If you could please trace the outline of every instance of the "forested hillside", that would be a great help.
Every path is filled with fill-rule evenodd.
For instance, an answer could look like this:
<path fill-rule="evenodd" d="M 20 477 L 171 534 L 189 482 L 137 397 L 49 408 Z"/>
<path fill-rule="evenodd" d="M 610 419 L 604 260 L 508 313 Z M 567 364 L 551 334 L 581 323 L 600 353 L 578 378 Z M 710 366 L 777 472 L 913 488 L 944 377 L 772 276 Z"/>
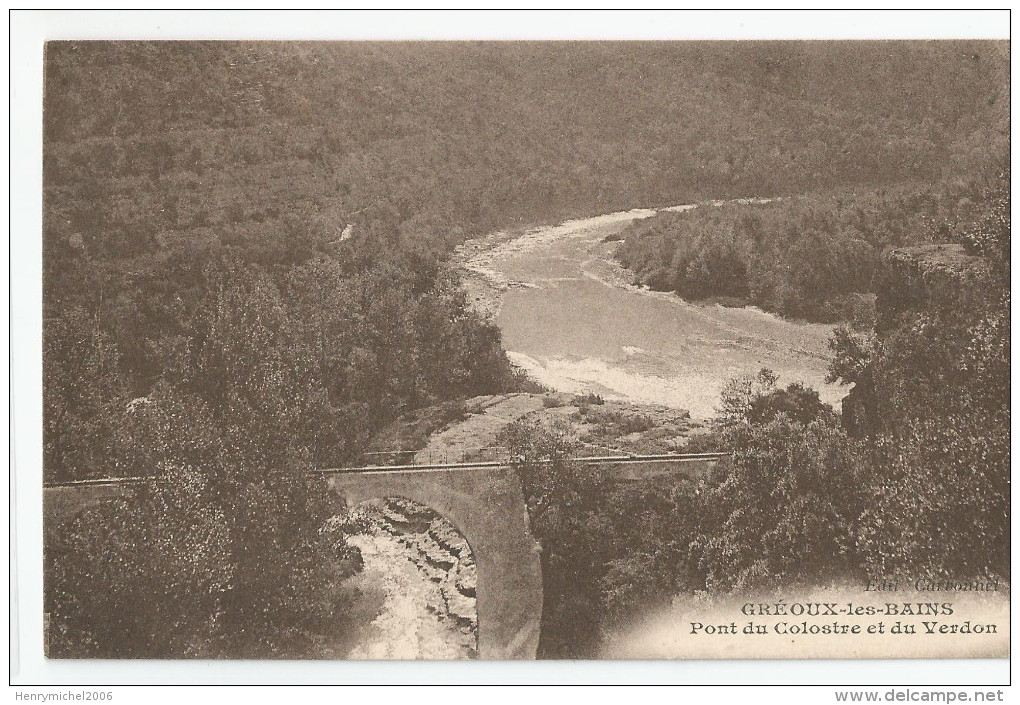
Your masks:
<path fill-rule="evenodd" d="M 1005 144 L 1008 97 L 1004 92 L 1008 46 L 991 43 L 137 43 L 53 43 L 47 46 L 44 163 L 44 303 L 46 324 L 49 475 L 82 476 L 104 472 L 86 457 L 71 458 L 53 445 L 93 444 L 109 457 L 105 434 L 90 428 L 99 409 L 143 396 L 202 347 L 196 319 L 211 294 L 209 267 L 246 264 L 269 274 L 289 315 L 301 316 L 294 268 L 322 258 L 345 280 L 360 271 L 406 279 L 411 296 L 423 296 L 433 284 L 453 288 L 435 255 L 472 231 L 626 208 L 741 195 L 773 196 L 840 186 L 941 180 L 973 172 Z M 891 199 L 908 238 L 924 196 L 870 196 L 862 214 L 848 216 L 852 232 L 828 250 L 796 236 L 813 257 L 863 258 L 837 282 L 823 284 L 822 301 L 860 290 L 870 271 L 875 243 L 890 240 L 875 219 L 887 217 Z M 748 281 L 707 293 L 749 294 L 752 302 L 798 314 L 785 289 L 801 300 L 813 294 L 812 281 L 762 285 L 761 261 L 777 264 L 772 243 L 750 263 L 746 251 L 720 258 L 748 271 Z M 343 368 L 355 380 L 365 358 L 389 356 L 394 343 L 366 314 L 340 325 L 348 339 Z M 431 399 L 418 391 L 383 404 L 390 409 Z M 773 224 L 766 216 L 758 236 L 785 243 Z M 402 385 L 393 367 L 369 373 Z M 351 382 L 332 382 L 331 404 Z M 80 432 L 66 414 L 84 413 Z"/>
<path fill-rule="evenodd" d="M 690 439 L 687 451 L 727 451 L 731 456 L 701 480 L 664 479 L 657 485 L 617 484 L 570 461 L 570 437 L 556 429 L 517 423 L 504 436 L 519 464 L 534 531 L 543 544 L 543 577 L 546 587 L 540 656 L 567 658 L 593 658 L 605 636 L 639 614 L 667 604 L 676 595 L 737 592 L 740 598 L 777 588 L 788 594 L 806 586 L 839 584 L 860 585 L 877 577 L 910 584 L 919 579 L 1010 581 L 1010 177 L 1004 172 L 963 211 L 946 214 L 955 225 L 946 244 L 899 248 L 883 255 L 883 276 L 878 280 L 877 324 L 859 332 L 840 326 L 831 338 L 830 379 L 855 385 L 840 414 L 820 401 L 818 391 L 780 379 L 768 369 L 735 378 L 723 392 L 713 430 Z"/>
<path fill-rule="evenodd" d="M 746 69 L 738 75 L 770 94 L 803 101 L 802 107 L 824 105 L 830 112 L 823 117 L 829 130 L 826 150 L 814 145 L 811 130 L 803 131 L 806 146 L 826 158 L 842 177 L 834 181 L 812 164 L 813 180 L 794 189 L 777 188 L 754 195 L 798 194 L 794 197 L 766 204 L 728 204 L 718 210 L 662 214 L 632 226 L 617 254 L 621 263 L 633 270 L 638 282 L 695 300 L 719 296 L 789 316 L 825 322 L 868 319 L 876 271 L 883 249 L 910 243 L 951 241 L 953 219 L 973 218 L 980 195 L 999 175 L 1007 149 L 1009 124 L 1005 45 L 916 44 L 828 45 L 823 50 L 820 44 L 773 45 L 763 54 L 761 47 L 746 43 L 735 46 L 724 74 L 734 77 L 736 65 Z M 876 142 L 851 144 L 841 141 L 845 130 L 838 118 L 856 111 L 864 123 L 850 132 L 865 136 L 874 125 Z M 772 164 L 779 182 L 788 179 L 808 165 L 793 158 L 787 165 Z M 980 64 L 989 72 L 981 79 L 971 73 Z M 935 159 L 928 168 L 923 152 Z M 908 158 L 903 150 L 920 149 Z"/>
<path fill-rule="evenodd" d="M 389 420 L 442 401 L 510 390 L 521 382 L 501 349 L 499 330 L 472 314 L 447 259 L 450 247 L 477 232 L 621 210 L 741 196 L 783 197 L 784 211 L 725 209 L 646 225 L 666 243 L 646 263 L 673 289 L 740 296 L 787 314 L 830 317 L 868 288 L 880 247 L 913 241 L 921 219 L 962 203 L 984 169 L 1008 149 L 1008 43 L 285 43 L 51 42 L 46 49 L 43 164 L 44 470 L 48 482 L 111 476 L 156 476 L 156 483 L 83 513 L 68 527 L 47 526 L 46 610 L 51 616 L 51 654 L 61 656 L 306 656 L 343 631 L 349 604 L 337 585 L 359 567 L 340 508 L 323 506 L 306 470 L 351 459 Z M 548 603 L 564 615 L 621 609 L 643 591 L 730 584 L 762 575 L 747 549 L 758 527 L 799 521 L 795 512 L 734 524 L 757 484 L 785 474 L 781 451 L 712 488 L 702 543 L 692 543 L 689 521 L 662 539 L 621 534 L 591 551 L 572 550 L 606 533 L 586 530 L 603 510 L 535 524 L 565 560 L 549 575 L 584 598 Z M 825 413 L 821 425 L 765 416 L 725 439 L 733 448 L 757 448 L 777 434 L 807 454 L 837 459 L 805 464 L 807 474 L 841 475 L 852 444 Z M 824 503 L 811 521 L 841 531 L 804 549 L 810 559 L 843 547 L 849 530 Z M 702 502 L 679 489 L 643 516 L 652 523 Z M 676 251 L 728 273 L 725 287 L 696 276 Z M 986 327 L 971 333 L 995 339 L 1009 323 L 992 304 Z M 971 421 L 1002 412 L 997 399 L 961 410 Z M 918 517 L 918 541 L 939 522 Z M 967 350 L 965 334 L 954 328 L 953 351 Z M 580 479 L 585 499 L 600 497 L 597 486 Z M 567 474 L 552 489 L 577 495 Z M 832 192 L 861 194 L 834 208 Z M 767 565 L 779 577 L 810 572 Z M 973 535 L 953 549 L 961 557 L 974 546 Z M 681 222 L 699 223 L 699 233 L 671 229 Z M 736 567 L 725 576 L 705 572 L 723 563 Z M 600 585 L 576 585 L 578 575 L 601 579 Z M 1001 350 L 986 357 L 1001 371 Z"/>
<path fill-rule="evenodd" d="M 726 203 L 716 207 L 677 213 L 666 212 L 631 225 L 615 254 L 621 263 L 632 271 L 638 282 L 657 290 L 674 291 L 685 299 L 698 300 L 714 297 L 740 304 L 749 303 L 785 316 L 825 322 L 849 321 L 855 325 L 868 325 L 873 315 L 872 305 L 882 267 L 883 250 L 909 244 L 952 241 L 958 237 L 955 226 L 978 215 L 983 207 L 982 189 L 995 180 L 1000 159 L 993 160 L 981 170 L 929 185 L 907 184 L 876 189 L 843 189 L 762 203 Z"/>
<path fill-rule="evenodd" d="M 789 194 L 835 186 L 935 179 L 962 171 L 1001 149 L 1007 134 L 1008 96 L 1003 94 L 1008 50 L 1000 44 L 947 42 L 926 44 L 642 43 L 327 44 L 51 43 L 47 51 L 45 177 L 47 189 L 46 245 L 58 253 L 76 233 L 93 256 L 128 257 L 167 249 L 186 239 L 241 246 L 305 237 L 314 242 L 333 241 L 348 222 L 370 229 L 398 228 L 454 242 L 461 232 L 560 219 L 569 216 L 727 196 Z"/>

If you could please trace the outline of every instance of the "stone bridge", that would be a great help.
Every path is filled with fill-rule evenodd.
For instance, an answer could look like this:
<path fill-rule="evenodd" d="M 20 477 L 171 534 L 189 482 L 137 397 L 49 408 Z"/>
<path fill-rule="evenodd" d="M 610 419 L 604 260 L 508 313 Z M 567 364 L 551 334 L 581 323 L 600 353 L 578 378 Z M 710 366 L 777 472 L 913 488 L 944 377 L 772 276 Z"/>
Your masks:
<path fill-rule="evenodd" d="M 476 600 L 479 656 L 485 659 L 533 659 L 537 652 L 543 601 L 540 549 L 530 530 L 527 509 L 517 472 L 502 461 L 435 465 L 375 466 L 318 471 L 326 477 L 329 487 L 345 497 L 349 507 L 371 499 L 402 497 L 429 507 L 451 522 L 469 543 L 477 566 Z M 573 459 L 583 464 L 599 466 L 617 481 L 641 481 L 664 475 L 702 475 L 722 457 L 720 453 L 686 455 L 599 456 Z"/>
<path fill-rule="evenodd" d="M 476 600 L 479 656 L 484 659 L 534 659 L 538 644 L 543 603 L 543 590 L 539 547 L 531 533 L 524 496 L 516 470 L 502 461 L 443 465 L 375 466 L 318 470 L 328 488 L 352 507 L 368 500 L 401 497 L 429 507 L 451 522 L 469 543 L 477 568 Z M 665 475 L 701 476 L 725 454 L 710 453 L 693 455 L 605 456 L 573 459 L 583 464 L 597 465 L 619 482 L 642 481 Z M 46 521 L 58 521 L 107 497 L 126 494 L 141 478 L 126 480 L 94 481 L 47 488 L 44 495 Z"/>
<path fill-rule="evenodd" d="M 513 469 L 505 466 L 479 468 L 411 469 L 329 473 L 326 477 L 328 486 L 346 499 L 349 507 L 368 500 L 401 497 L 431 508 L 453 524 L 469 544 L 477 567 L 476 599 L 479 657 L 487 659 L 511 659 L 534 658 L 537 649 L 543 600 L 541 570 L 537 545 L 531 534 L 521 486 Z"/>

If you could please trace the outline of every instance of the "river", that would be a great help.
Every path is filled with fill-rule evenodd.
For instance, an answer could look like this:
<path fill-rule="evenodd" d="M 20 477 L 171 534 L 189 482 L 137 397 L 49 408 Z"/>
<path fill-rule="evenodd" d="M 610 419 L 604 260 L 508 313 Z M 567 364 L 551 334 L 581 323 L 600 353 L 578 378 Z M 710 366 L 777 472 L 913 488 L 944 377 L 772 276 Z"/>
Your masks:
<path fill-rule="evenodd" d="M 466 541 L 448 521 L 431 510 L 406 500 L 390 499 L 364 503 L 356 511 L 368 525 L 369 529 L 350 540 L 360 550 L 364 563 L 363 570 L 351 581 L 359 596 L 354 611 L 362 617 L 356 644 L 346 657 L 359 660 L 398 659 L 467 659 L 477 657 L 477 612 L 475 599 L 476 573 L 474 558 Z"/>
<path fill-rule="evenodd" d="M 695 419 L 713 416 L 723 385 L 731 378 L 767 367 L 778 373 L 783 384 L 801 380 L 819 391 L 823 400 L 838 406 L 846 389 L 825 382 L 831 326 L 787 321 L 752 307 L 734 308 L 687 302 L 674 295 L 631 285 L 629 274 L 611 257 L 619 242 L 612 240 L 634 220 L 655 215 L 653 210 L 633 210 L 510 233 L 497 233 L 467 242 L 454 253 L 471 306 L 498 324 L 508 356 L 539 382 L 557 391 L 575 393 L 594 392 L 608 398 L 688 410 Z M 436 516 L 408 524 L 410 518 L 427 515 L 424 509 L 393 499 L 371 512 L 373 531 L 354 539 L 365 560 L 365 569 L 355 581 L 362 594 L 361 611 L 371 616 L 349 658 L 366 659 L 391 658 L 416 659 L 475 658 L 477 627 L 474 599 L 474 565 L 467 544 Z M 433 438 L 425 453 L 461 454 L 482 436 L 491 441 L 498 423 L 543 406 L 540 398 L 513 394 L 498 405 Z M 695 206 L 679 206 L 669 210 L 687 210 Z"/>
<path fill-rule="evenodd" d="M 721 390 L 729 379 L 767 367 L 779 374 L 782 385 L 800 381 L 818 390 L 823 401 L 838 407 L 847 388 L 825 383 L 829 355 L 826 343 L 833 326 L 784 320 L 753 307 L 736 308 L 689 302 L 669 293 L 651 291 L 631 284 L 631 276 L 611 256 L 619 243 L 612 240 L 635 220 L 652 216 L 656 211 L 641 208 L 512 233 L 499 233 L 464 243 L 454 255 L 472 306 L 498 323 L 509 358 L 537 381 L 557 391 L 599 394 L 603 397 L 687 409 L 695 419 L 713 416 Z M 666 209 L 680 211 L 697 207 L 688 205 Z"/>

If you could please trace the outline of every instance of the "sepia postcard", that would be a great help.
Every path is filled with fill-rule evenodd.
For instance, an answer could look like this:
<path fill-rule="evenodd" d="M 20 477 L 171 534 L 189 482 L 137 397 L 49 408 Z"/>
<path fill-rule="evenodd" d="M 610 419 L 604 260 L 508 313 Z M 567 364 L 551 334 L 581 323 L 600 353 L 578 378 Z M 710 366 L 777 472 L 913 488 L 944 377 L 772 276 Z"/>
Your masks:
<path fill-rule="evenodd" d="M 47 660 L 113 659 L 459 660 L 1002 659 L 1010 657 L 1010 51 L 1009 41 L 161 41 L 60 39 L 45 43 L 42 130 L 42 357 L 43 649 Z"/>

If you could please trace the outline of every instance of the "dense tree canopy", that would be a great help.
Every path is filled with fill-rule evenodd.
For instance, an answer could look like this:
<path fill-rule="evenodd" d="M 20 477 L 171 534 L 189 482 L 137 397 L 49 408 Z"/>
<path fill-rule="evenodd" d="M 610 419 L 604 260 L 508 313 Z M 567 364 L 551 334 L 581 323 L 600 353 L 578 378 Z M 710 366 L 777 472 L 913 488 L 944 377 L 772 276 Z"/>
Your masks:
<path fill-rule="evenodd" d="M 511 389 L 517 383 L 495 327 L 472 314 L 445 258 L 451 246 L 480 231 L 620 210 L 742 196 L 783 197 L 767 205 L 737 204 L 651 218 L 631 230 L 619 254 L 644 283 L 692 297 L 732 296 L 787 315 L 869 324 L 872 294 L 879 296 L 875 336 L 846 330 L 834 339 L 834 377 L 855 383 L 864 422 L 844 428 L 812 391 L 765 375 L 734 384 L 719 432 L 694 442 L 733 451 L 733 462 L 705 480 L 626 489 L 571 466 L 555 433 L 522 427 L 511 430 L 545 573 L 544 655 L 589 655 L 601 631 L 632 610 L 685 590 L 810 580 L 835 557 L 846 571 L 920 569 L 1003 574 L 1008 553 L 1009 195 L 978 193 L 982 173 L 1008 148 L 1008 44 L 973 42 L 891 43 L 279 43 L 53 42 L 47 45 L 44 129 L 44 473 L 49 482 L 109 476 L 152 476 L 155 481 L 46 531 L 46 597 L 53 656 L 307 656 L 345 626 L 348 597 L 338 586 L 358 565 L 343 510 L 323 506 L 306 470 L 352 458 L 389 420 L 432 404 Z M 884 304 L 884 247 L 958 240 L 987 265 L 987 282 L 956 311 L 926 299 L 900 307 Z M 954 532 L 939 552 L 930 537 Z M 918 486 L 940 499 L 919 501 Z"/>
<path fill-rule="evenodd" d="M 887 255 L 874 328 L 856 333 L 843 326 L 833 333 L 830 378 L 855 385 L 839 416 L 819 400 L 817 392 L 794 382 L 783 388 L 770 370 L 736 378 L 723 389 L 715 428 L 688 441 L 689 451 L 724 450 L 731 456 L 697 482 L 678 481 L 637 492 L 570 465 L 556 430 L 518 426 L 507 435 L 508 444 L 516 449 L 533 525 L 542 544 L 546 600 L 542 647 L 549 656 L 583 657 L 595 654 L 601 635 L 625 617 L 654 606 L 676 592 L 754 590 L 893 577 L 1010 580 L 1010 388 L 1009 173 L 950 215 L 951 230 L 964 244 L 909 247 Z"/>
<path fill-rule="evenodd" d="M 1002 149 L 1008 136 L 1008 46 L 992 43 L 541 43 L 118 43 L 52 42 L 47 47 L 44 167 L 47 247 L 118 259 L 165 253 L 190 243 L 218 242 L 244 248 L 275 248 L 275 254 L 333 240 L 352 222 L 356 230 L 399 229 L 442 243 L 457 242 L 465 232 L 707 198 L 788 195 L 834 187 L 940 181 L 968 171 Z M 48 257 L 47 269 L 56 279 L 67 275 L 60 258 Z"/>
<path fill-rule="evenodd" d="M 976 193 L 991 169 L 933 185 L 905 185 L 877 190 L 842 190 L 760 203 L 731 203 L 679 213 L 665 213 L 634 223 L 615 254 L 633 272 L 638 282 L 659 290 L 673 291 L 693 301 L 717 296 L 734 299 L 786 316 L 826 322 L 847 321 L 858 327 L 870 325 L 873 299 L 882 267 L 882 252 L 887 248 L 929 242 L 949 242 L 960 238 L 952 223 L 977 215 L 980 204 Z"/>

